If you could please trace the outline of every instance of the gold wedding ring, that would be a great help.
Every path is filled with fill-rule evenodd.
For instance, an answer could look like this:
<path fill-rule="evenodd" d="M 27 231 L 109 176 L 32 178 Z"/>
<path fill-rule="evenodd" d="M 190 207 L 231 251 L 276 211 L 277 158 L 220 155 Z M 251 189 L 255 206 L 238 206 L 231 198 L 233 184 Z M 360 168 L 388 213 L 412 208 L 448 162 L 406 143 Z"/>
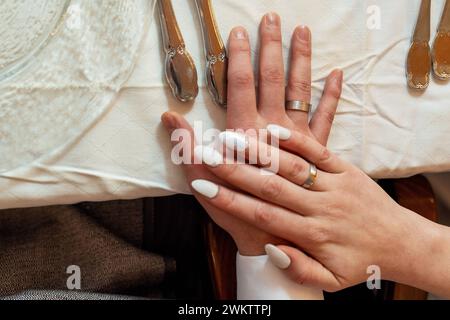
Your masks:
<path fill-rule="evenodd" d="M 303 187 L 306 189 L 311 189 L 314 185 L 316 182 L 318 176 L 318 172 L 317 168 L 314 164 L 310 164 L 310 168 L 309 175 L 308 179 L 302 187 Z"/>
<path fill-rule="evenodd" d="M 309 113 L 311 109 L 312 105 L 313 104 L 304 101 L 294 100 L 292 101 L 287 101 L 286 104 L 286 110 L 297 111 L 306 112 L 304 113 Z"/>

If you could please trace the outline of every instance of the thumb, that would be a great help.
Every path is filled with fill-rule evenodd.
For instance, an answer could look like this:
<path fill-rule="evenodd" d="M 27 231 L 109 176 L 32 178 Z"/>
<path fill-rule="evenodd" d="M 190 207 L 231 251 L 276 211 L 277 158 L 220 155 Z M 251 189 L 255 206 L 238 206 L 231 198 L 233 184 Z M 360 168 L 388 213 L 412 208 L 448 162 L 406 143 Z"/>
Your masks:
<path fill-rule="evenodd" d="M 340 290 L 341 286 L 338 279 L 332 273 L 316 260 L 308 256 L 299 250 L 289 246 L 275 246 L 270 244 L 266 246 L 266 252 L 272 264 L 285 271 L 288 276 L 295 282 L 301 285 L 312 287 L 319 288 L 328 292 L 334 292 Z"/>

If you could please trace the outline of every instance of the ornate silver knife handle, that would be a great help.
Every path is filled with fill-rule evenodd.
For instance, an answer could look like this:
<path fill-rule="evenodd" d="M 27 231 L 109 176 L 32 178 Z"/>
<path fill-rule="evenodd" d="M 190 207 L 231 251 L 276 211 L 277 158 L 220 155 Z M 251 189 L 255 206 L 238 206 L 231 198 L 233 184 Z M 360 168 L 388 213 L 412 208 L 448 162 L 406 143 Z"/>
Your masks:
<path fill-rule="evenodd" d="M 228 60 L 226 50 L 218 28 L 211 2 L 211 0 L 196 0 L 198 10 L 200 19 L 204 41 L 204 45 L 207 64 L 206 69 L 206 76 L 208 89 L 214 100 L 217 104 L 223 107 L 226 107 L 227 101 L 227 80 Z"/>
<path fill-rule="evenodd" d="M 157 0 L 159 7 L 161 26 L 164 48 L 166 56 L 165 67 L 166 78 L 174 96 L 179 100 L 183 102 L 191 101 L 197 97 L 199 91 L 198 84 L 198 77 L 196 68 L 193 60 L 186 48 L 185 43 L 178 25 L 171 1 L 172 0 Z"/>

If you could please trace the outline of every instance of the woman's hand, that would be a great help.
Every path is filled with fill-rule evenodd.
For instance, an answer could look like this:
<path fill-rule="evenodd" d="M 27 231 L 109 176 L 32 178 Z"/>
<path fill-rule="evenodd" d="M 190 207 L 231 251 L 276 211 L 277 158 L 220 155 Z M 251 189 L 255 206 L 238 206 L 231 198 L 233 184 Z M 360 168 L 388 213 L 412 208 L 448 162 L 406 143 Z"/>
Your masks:
<path fill-rule="evenodd" d="M 236 191 L 228 187 L 202 180 L 193 182 L 193 186 L 209 205 L 218 208 L 237 219 L 288 241 L 293 245 L 268 247 L 269 255 L 277 266 L 287 271 L 294 281 L 331 292 L 364 282 L 369 278 L 368 268 L 372 266 L 380 267 L 382 278 L 412 285 L 449 296 L 450 288 L 442 289 L 442 281 L 450 284 L 450 256 L 448 228 L 441 227 L 398 205 L 372 180 L 356 167 L 342 160 L 308 136 L 288 129 L 270 125 L 268 130 L 281 140 L 281 147 L 294 153 L 272 148 L 257 139 L 233 133 L 222 133 L 222 141 L 231 147 L 247 146 L 247 154 L 260 154 L 251 148 L 270 150 L 272 155 L 278 154 L 279 175 L 267 175 L 260 167 L 238 164 L 221 164 L 222 155 L 212 149 L 203 153 L 203 159 L 211 173 L 229 185 L 243 191 Z M 309 177 L 311 163 L 316 164 L 319 170 L 316 183 L 309 189 L 302 187 Z"/>
<path fill-rule="evenodd" d="M 292 39 L 291 48 L 291 58 L 288 85 L 285 89 L 285 69 L 283 64 L 282 49 L 281 22 L 278 15 L 271 13 L 263 17 L 260 27 L 261 46 L 260 55 L 258 105 L 255 90 L 255 83 L 251 60 L 251 53 L 247 30 L 241 27 L 232 29 L 229 40 L 228 104 L 227 115 L 227 128 L 243 130 L 264 128 L 270 123 L 275 123 L 301 132 L 326 146 L 342 88 L 342 71 L 338 70 L 333 71 L 327 79 L 323 95 L 312 121 L 308 123 L 308 114 L 303 112 L 285 111 L 285 100 L 299 100 L 309 103 L 311 99 L 311 33 L 307 27 L 299 27 L 295 29 Z M 279 239 L 250 225 L 230 216 L 220 208 L 212 206 L 202 197 L 197 198 L 215 222 L 231 234 L 238 246 L 240 253 L 244 255 L 259 255 L 264 253 L 264 245 L 269 242 L 274 243 L 281 243 Z M 184 165 L 185 171 L 189 184 L 194 180 L 207 179 L 223 185 L 223 181 L 214 176 L 204 166 L 192 165 Z M 163 123 L 170 133 L 176 129 L 184 129 L 189 130 L 193 136 L 192 128 L 182 117 L 174 113 L 165 113 L 162 118 Z"/>

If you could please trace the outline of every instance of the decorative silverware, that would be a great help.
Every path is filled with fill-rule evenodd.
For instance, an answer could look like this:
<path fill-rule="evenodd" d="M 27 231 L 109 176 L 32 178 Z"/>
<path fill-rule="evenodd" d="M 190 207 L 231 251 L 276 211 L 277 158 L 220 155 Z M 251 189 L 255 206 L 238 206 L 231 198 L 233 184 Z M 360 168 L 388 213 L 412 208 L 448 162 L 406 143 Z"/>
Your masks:
<path fill-rule="evenodd" d="M 227 70 L 228 62 L 226 50 L 217 25 L 212 5 L 211 0 L 196 0 L 198 10 L 200 19 L 204 41 L 204 45 L 207 64 L 206 67 L 206 76 L 208 89 L 214 100 L 220 106 L 226 107 L 227 101 Z"/>
<path fill-rule="evenodd" d="M 444 80 L 450 79 L 450 0 L 447 0 L 444 9 L 438 30 L 433 47 L 433 69 L 436 76 L 441 79 Z"/>
<path fill-rule="evenodd" d="M 178 25 L 171 1 L 172 0 L 158 0 L 164 49 L 166 56 L 165 67 L 166 77 L 174 96 L 179 100 L 183 102 L 191 101 L 197 97 L 199 89 L 197 71 L 193 60 L 186 48 L 185 43 Z"/>
<path fill-rule="evenodd" d="M 409 87 L 413 89 L 424 90 L 428 87 L 430 79 L 431 67 L 431 51 L 429 43 L 430 39 L 431 19 L 431 0 L 422 0 L 419 14 L 407 60 L 407 78 Z"/>

